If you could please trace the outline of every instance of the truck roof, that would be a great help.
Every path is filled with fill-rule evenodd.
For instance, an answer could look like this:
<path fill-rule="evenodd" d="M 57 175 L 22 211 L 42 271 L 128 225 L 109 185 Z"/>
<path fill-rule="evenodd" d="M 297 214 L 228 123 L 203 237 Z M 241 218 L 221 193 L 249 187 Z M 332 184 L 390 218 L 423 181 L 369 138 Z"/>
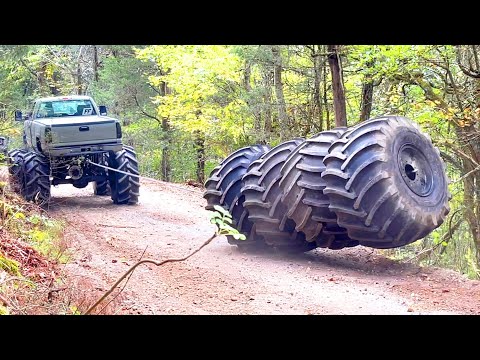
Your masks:
<path fill-rule="evenodd" d="M 90 99 L 91 101 L 91 97 L 90 96 L 82 95 L 67 95 L 69 96 L 65 96 L 45 97 L 36 99 L 37 102 L 60 101 L 65 100 L 83 100 Z"/>

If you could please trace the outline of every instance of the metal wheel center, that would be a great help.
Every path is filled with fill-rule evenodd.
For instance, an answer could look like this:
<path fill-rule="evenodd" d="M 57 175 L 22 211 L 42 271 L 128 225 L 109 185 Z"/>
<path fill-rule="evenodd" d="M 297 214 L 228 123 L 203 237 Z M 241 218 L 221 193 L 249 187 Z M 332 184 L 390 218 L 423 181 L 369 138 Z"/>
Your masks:
<path fill-rule="evenodd" d="M 410 144 L 404 144 L 401 148 L 398 154 L 398 163 L 402 177 L 407 186 L 416 194 L 424 197 L 429 195 L 433 189 L 433 172 L 431 167 L 422 151 L 416 147 Z"/>

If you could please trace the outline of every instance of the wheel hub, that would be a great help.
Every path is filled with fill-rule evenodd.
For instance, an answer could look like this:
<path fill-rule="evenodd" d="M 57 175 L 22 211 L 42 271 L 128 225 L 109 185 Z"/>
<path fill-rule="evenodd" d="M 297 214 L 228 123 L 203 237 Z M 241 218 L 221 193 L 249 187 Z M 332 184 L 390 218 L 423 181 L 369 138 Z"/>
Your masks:
<path fill-rule="evenodd" d="M 411 144 L 404 144 L 401 148 L 398 154 L 398 163 L 402 177 L 407 186 L 416 194 L 423 197 L 427 196 L 433 191 L 433 172 L 431 166 L 421 150 Z"/>

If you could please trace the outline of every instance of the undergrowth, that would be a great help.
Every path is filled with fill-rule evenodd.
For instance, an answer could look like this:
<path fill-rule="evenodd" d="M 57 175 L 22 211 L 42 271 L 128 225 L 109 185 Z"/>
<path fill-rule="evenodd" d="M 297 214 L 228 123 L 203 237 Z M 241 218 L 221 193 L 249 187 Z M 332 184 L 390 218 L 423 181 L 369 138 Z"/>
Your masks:
<path fill-rule="evenodd" d="M 25 202 L 23 198 L 11 190 L 8 183 L 8 175 L 5 168 L 1 166 L 0 171 L 0 315 L 11 314 L 64 314 L 75 313 L 76 309 L 71 303 L 72 290 L 64 286 L 64 282 L 58 270 L 59 266 L 68 262 L 69 256 L 68 247 L 63 235 L 65 222 L 51 218 L 43 209 L 34 204 Z"/>

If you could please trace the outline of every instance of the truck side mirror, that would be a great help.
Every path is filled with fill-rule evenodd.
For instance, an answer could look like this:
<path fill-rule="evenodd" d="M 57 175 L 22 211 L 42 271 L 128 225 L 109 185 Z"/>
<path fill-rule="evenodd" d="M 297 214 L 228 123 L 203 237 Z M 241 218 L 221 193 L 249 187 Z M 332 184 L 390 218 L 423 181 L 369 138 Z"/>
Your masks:
<path fill-rule="evenodd" d="M 106 116 L 107 114 L 107 107 L 103 105 L 100 105 L 99 107 L 100 115 L 102 116 Z"/>
<path fill-rule="evenodd" d="M 23 120 L 22 113 L 20 110 L 15 110 L 15 121 L 21 121 Z"/>

